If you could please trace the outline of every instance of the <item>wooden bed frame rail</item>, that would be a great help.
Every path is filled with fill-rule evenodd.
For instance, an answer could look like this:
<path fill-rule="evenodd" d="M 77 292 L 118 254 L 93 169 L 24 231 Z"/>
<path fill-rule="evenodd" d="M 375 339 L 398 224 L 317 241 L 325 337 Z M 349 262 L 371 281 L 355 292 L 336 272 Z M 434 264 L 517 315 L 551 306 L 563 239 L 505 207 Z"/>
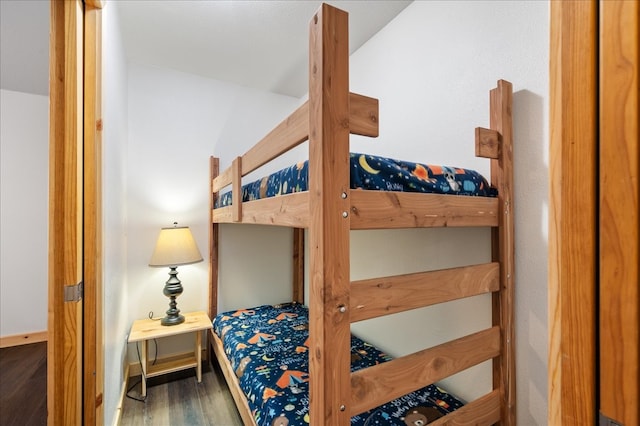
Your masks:
<path fill-rule="evenodd" d="M 233 183 L 232 177 L 235 172 L 244 176 L 309 139 L 309 101 L 307 101 L 284 120 L 253 147 L 242 156 L 242 166 L 236 171 L 236 165 L 231 166 L 218 176 L 213 179 L 213 193 Z M 376 99 L 353 93 L 349 93 L 350 106 L 349 127 L 350 133 L 365 136 L 378 137 L 378 100 Z"/>
<path fill-rule="evenodd" d="M 294 227 L 294 281 L 293 300 L 304 301 L 304 229 L 308 229 L 309 249 L 310 416 L 312 425 L 349 425 L 350 417 L 487 360 L 493 359 L 493 391 L 432 424 L 515 424 L 514 257 L 512 131 L 512 85 L 502 79 L 490 93 L 490 129 L 476 128 L 476 156 L 491 158 L 491 183 L 499 190 L 498 198 L 351 190 L 349 179 L 349 137 L 351 133 L 376 137 L 378 133 L 378 100 L 349 92 L 348 53 L 348 20 L 346 12 L 324 4 L 310 22 L 309 99 L 252 148 L 220 174 L 219 159 L 212 157 L 210 165 L 211 221 L 210 315 L 217 315 L 218 275 L 218 228 L 220 223 L 255 223 Z M 492 226 L 492 263 L 356 281 L 350 281 L 349 230 L 448 226 Z M 485 293 L 493 293 L 491 328 L 366 369 L 350 374 L 350 323 Z M 241 202 L 242 177 L 308 139 L 309 143 L 309 191 L 247 202 Z M 218 337 L 211 332 L 212 343 L 245 423 L 254 425 L 246 400 L 228 363 Z M 219 189 L 232 185 L 232 206 L 213 208 Z"/>

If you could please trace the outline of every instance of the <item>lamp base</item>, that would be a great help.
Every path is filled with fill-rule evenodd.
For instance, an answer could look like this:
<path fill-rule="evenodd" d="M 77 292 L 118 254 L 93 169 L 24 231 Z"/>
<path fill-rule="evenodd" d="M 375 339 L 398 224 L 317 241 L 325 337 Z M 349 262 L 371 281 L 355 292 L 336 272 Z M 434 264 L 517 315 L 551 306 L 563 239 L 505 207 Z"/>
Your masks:
<path fill-rule="evenodd" d="M 168 315 L 161 319 L 161 325 L 165 326 L 169 326 L 176 325 L 183 323 L 185 321 L 185 317 L 182 315 L 178 314 L 176 315 Z"/>
<path fill-rule="evenodd" d="M 184 316 L 180 315 L 180 310 L 177 308 L 176 297 L 183 293 L 183 289 L 181 283 L 177 276 L 177 272 L 176 267 L 172 266 L 169 273 L 170 277 L 166 283 L 163 292 L 164 295 L 170 298 L 169 308 L 166 312 L 166 316 L 161 321 L 162 326 L 168 326 L 177 325 L 183 323 L 185 320 Z"/>

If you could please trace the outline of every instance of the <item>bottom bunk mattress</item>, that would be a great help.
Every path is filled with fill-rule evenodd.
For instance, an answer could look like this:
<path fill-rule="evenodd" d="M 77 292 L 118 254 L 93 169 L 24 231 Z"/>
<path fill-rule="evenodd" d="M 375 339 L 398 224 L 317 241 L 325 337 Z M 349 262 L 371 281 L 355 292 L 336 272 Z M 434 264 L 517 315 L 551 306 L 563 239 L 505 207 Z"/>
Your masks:
<path fill-rule="evenodd" d="M 297 302 L 277 305 L 266 305 L 254 308 L 227 312 L 217 315 L 213 322 L 214 330 L 223 342 L 224 350 L 237 377 L 241 388 L 247 398 L 252 414 L 258 426 L 309 425 L 308 370 L 308 309 Z M 423 425 L 460 407 L 464 404 L 458 399 L 435 385 L 430 385 L 364 413 L 352 417 L 351 425 Z M 351 340 L 351 371 L 388 361 L 390 357 L 380 350 L 352 335 Z"/>

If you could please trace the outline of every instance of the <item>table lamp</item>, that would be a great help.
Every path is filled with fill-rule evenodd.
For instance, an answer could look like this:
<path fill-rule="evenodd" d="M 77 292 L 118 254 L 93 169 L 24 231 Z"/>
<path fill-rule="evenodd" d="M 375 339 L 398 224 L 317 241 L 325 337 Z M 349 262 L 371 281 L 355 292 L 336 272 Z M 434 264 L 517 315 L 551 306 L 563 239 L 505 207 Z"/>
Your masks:
<path fill-rule="evenodd" d="M 162 228 L 158 237 L 154 252 L 150 261 L 149 266 L 156 267 L 170 267 L 169 277 L 163 289 L 163 294 L 170 298 L 169 308 L 166 312 L 166 316 L 161 320 L 161 324 L 167 326 L 181 324 L 184 320 L 184 316 L 180 315 L 180 310 L 177 308 L 176 297 L 183 293 L 183 288 L 180 281 L 177 276 L 177 266 L 191 264 L 199 262 L 203 260 L 195 241 L 188 227 L 178 227 L 176 222 L 174 222 L 174 227 Z"/>

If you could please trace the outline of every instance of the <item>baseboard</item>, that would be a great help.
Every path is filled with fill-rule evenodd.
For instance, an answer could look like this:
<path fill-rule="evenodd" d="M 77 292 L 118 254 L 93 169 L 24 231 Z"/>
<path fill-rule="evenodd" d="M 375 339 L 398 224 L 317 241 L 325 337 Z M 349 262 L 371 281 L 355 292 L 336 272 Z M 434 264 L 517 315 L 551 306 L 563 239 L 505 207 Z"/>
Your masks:
<path fill-rule="evenodd" d="M 33 343 L 44 342 L 48 341 L 48 333 L 45 329 L 45 331 L 35 332 L 23 334 L 19 334 L 7 336 L 0 337 L 0 348 L 10 347 Z"/>
<path fill-rule="evenodd" d="M 119 401 L 114 418 L 113 426 L 119 426 L 121 419 L 122 412 L 127 389 L 128 381 L 130 366 L 128 363 L 125 367 L 123 381 Z"/>
<path fill-rule="evenodd" d="M 128 377 L 140 376 L 142 372 L 141 366 L 140 362 L 133 362 L 128 365 Z M 193 356 L 193 351 L 187 352 L 160 357 L 157 358 L 157 362 L 164 362 L 190 354 Z M 204 346 L 201 351 L 202 360 L 203 362 L 208 360 L 208 352 Z"/>

